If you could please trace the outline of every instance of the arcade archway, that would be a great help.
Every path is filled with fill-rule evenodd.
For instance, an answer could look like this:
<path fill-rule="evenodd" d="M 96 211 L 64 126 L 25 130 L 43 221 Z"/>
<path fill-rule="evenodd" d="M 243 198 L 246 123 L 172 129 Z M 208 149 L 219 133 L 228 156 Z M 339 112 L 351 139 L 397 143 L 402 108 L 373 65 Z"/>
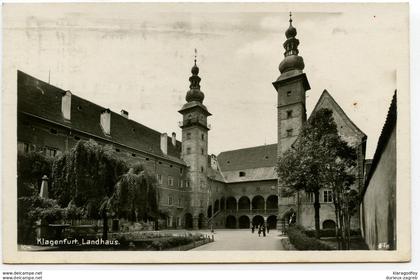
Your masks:
<path fill-rule="evenodd" d="M 275 229 L 277 225 L 277 216 L 273 215 L 272 215 L 267 218 L 267 227 L 270 229 Z"/>
<path fill-rule="evenodd" d="M 249 197 L 243 196 L 239 199 L 238 204 L 238 209 L 241 210 L 250 210 L 250 199 L 248 198 Z"/>
<path fill-rule="evenodd" d="M 200 213 L 198 217 L 198 228 L 201 229 L 206 228 L 205 223 L 205 217 L 203 213 Z"/>
<path fill-rule="evenodd" d="M 228 210 L 232 210 L 236 211 L 237 209 L 237 203 L 235 198 L 233 197 L 228 197 L 226 201 L 226 209 Z"/>
<path fill-rule="evenodd" d="M 258 195 L 256 196 L 252 199 L 252 209 L 255 210 L 264 210 L 264 198 L 262 196 Z"/>
<path fill-rule="evenodd" d="M 223 196 L 220 201 L 220 210 L 225 210 L 225 200 Z"/>
<path fill-rule="evenodd" d="M 266 205 L 267 210 L 277 210 L 278 208 L 278 196 L 276 195 L 271 195 L 267 198 Z"/>
<path fill-rule="evenodd" d="M 236 218 L 234 216 L 230 215 L 228 217 L 227 215 L 226 222 L 226 228 L 231 229 L 235 229 L 236 227 Z"/>
<path fill-rule="evenodd" d="M 254 216 L 252 220 L 252 224 L 255 226 L 259 226 L 264 224 L 264 218 L 262 216 L 258 215 Z"/>
<path fill-rule="evenodd" d="M 323 220 L 322 227 L 324 229 L 335 229 L 336 223 L 332 220 L 325 220 L 324 222 Z"/>
<path fill-rule="evenodd" d="M 214 212 L 217 213 L 215 212 L 219 211 L 220 207 L 219 200 L 216 200 L 214 204 Z"/>
<path fill-rule="evenodd" d="M 250 220 L 248 216 L 244 215 L 244 216 L 239 217 L 238 221 L 239 223 L 239 228 L 242 229 L 250 228 Z"/>
<path fill-rule="evenodd" d="M 188 213 L 187 212 L 184 216 L 185 228 L 188 229 L 192 229 L 193 227 L 193 218 L 192 214 Z"/>

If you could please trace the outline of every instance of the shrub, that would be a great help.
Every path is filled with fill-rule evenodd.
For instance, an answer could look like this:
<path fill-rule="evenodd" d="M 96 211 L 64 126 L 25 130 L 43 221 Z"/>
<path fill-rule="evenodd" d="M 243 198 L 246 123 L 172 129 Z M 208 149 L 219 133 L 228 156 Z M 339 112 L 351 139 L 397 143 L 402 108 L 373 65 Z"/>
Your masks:
<path fill-rule="evenodd" d="M 335 229 L 323 229 L 319 231 L 320 237 L 335 237 Z M 315 237 L 315 230 L 304 230 L 305 234 L 310 237 Z M 361 234 L 360 230 L 351 230 L 350 233 L 351 236 L 357 236 L 361 235 Z"/>
<path fill-rule="evenodd" d="M 34 152 L 24 153 L 19 152 L 17 159 L 17 181 L 18 197 L 27 196 L 31 196 L 35 195 L 39 193 L 39 189 L 41 184 L 43 175 L 47 175 L 50 179 L 51 175 L 52 164 L 53 160 L 43 155 L 43 154 Z"/>
<path fill-rule="evenodd" d="M 299 226 L 292 226 L 288 228 L 287 233 L 291 244 L 298 250 L 332 250 L 332 247 L 318 240 L 318 239 L 307 236 L 304 231 L 305 230 L 303 227 Z"/>

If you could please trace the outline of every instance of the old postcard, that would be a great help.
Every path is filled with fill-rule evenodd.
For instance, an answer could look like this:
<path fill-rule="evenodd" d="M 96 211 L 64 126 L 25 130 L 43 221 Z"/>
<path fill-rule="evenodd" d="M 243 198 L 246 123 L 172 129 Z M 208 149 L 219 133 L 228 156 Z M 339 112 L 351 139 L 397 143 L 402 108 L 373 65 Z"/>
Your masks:
<path fill-rule="evenodd" d="M 208 263 L 269 262 L 408 262 L 411 258 L 409 71 L 408 3 L 383 4 L 211 3 L 24 3 L 3 5 L 3 261 L 7 263 Z"/>

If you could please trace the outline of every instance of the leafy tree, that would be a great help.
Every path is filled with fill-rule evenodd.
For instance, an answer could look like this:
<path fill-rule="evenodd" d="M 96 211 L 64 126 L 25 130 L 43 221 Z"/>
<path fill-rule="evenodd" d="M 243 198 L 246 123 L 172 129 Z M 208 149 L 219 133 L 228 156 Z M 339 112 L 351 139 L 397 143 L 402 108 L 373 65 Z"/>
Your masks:
<path fill-rule="evenodd" d="M 23 153 L 19 152 L 17 159 L 17 181 L 18 197 L 28 196 L 32 196 L 38 194 L 42 179 L 43 175 L 47 175 L 50 179 L 51 175 L 53 159 L 47 157 L 40 153 L 35 152 Z"/>
<path fill-rule="evenodd" d="M 325 187 L 334 189 L 334 194 L 344 187 L 349 187 L 354 179 L 354 175 L 347 173 L 355 163 L 355 150 L 348 145 L 338 134 L 337 128 L 332 115 L 332 111 L 328 109 L 320 109 L 311 117 L 303 127 L 301 132 L 296 142 L 282 156 L 279 160 L 277 168 L 280 182 L 285 194 L 289 194 L 298 191 L 303 191 L 314 194 L 314 217 L 316 233 L 316 237 L 319 238 L 320 223 L 319 212 L 320 207 L 319 196 L 320 189 Z M 341 208 L 341 205 L 334 205 Z"/>
<path fill-rule="evenodd" d="M 155 177 L 149 175 L 142 165 L 138 164 L 130 168 L 128 172 L 122 176 L 116 187 L 116 207 L 118 217 L 123 217 L 131 221 L 145 220 L 152 219 L 154 220 L 158 218 L 159 214 L 157 199 L 156 182 Z"/>
<path fill-rule="evenodd" d="M 113 197 L 115 185 L 128 168 L 124 162 L 113 155 L 112 149 L 99 145 L 93 140 L 87 141 L 80 141 L 68 152 L 64 153 L 61 157 L 54 161 L 52 173 L 52 182 L 51 191 L 52 197 L 56 198 L 61 206 L 69 205 L 70 201 L 76 207 L 82 208 L 86 217 L 95 219 L 100 218 L 104 218 L 104 235 L 106 235 L 107 227 L 106 222 L 108 217 L 103 210 L 106 209 L 103 203 Z"/>

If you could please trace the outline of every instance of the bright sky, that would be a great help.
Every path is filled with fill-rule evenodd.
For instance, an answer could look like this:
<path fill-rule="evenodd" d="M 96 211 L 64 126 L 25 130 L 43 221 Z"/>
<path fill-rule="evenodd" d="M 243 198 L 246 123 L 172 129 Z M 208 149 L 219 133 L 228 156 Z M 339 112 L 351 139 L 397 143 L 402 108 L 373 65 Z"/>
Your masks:
<path fill-rule="evenodd" d="M 398 66 L 407 44 L 407 19 L 401 5 L 360 5 L 356 7 L 342 4 L 339 8 L 325 5 L 311 7 L 294 4 L 269 6 L 261 4 L 227 4 L 221 8 L 214 4 L 126 5 L 65 5 L 7 7 L 4 16 L 4 42 L 5 64 L 3 73 L 5 79 L 16 80 L 16 69 L 48 82 L 49 70 L 52 84 L 114 111 L 127 110 L 132 119 L 161 132 L 176 132 L 179 140 L 181 135 L 178 125 L 181 115 L 177 112 L 184 104 L 194 57 L 194 48 L 198 48 L 198 64 L 202 80 L 201 88 L 205 95 L 204 103 L 213 115 L 208 119 L 212 127 L 209 136 L 209 152 L 217 154 L 222 151 L 277 142 L 276 93 L 271 83 L 279 76 L 278 66 L 283 58 L 284 31 L 288 28 L 288 11 L 294 11 L 293 24 L 297 28 L 300 54 L 304 59 L 307 76 L 312 89 L 307 92 L 307 110 L 310 114 L 323 90 L 327 89 L 356 125 L 368 135 L 367 158 L 373 156 L 393 93 L 397 86 Z"/>

